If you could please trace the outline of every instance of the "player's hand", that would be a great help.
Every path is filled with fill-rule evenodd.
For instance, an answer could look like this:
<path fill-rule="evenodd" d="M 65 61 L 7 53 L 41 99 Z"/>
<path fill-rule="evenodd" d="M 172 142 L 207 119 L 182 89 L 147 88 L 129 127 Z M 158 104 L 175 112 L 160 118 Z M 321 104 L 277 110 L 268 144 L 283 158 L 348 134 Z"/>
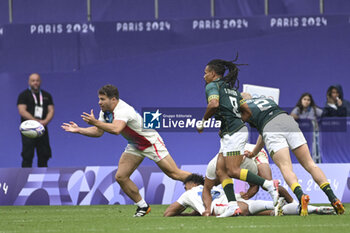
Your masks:
<path fill-rule="evenodd" d="M 79 132 L 79 128 L 80 128 L 75 122 L 71 121 L 68 123 L 63 123 L 61 127 L 63 129 L 67 132 L 77 133 Z"/>
<path fill-rule="evenodd" d="M 202 133 L 204 129 L 204 119 L 203 119 L 199 122 L 197 122 L 196 127 L 197 131 L 200 133 Z"/>
<path fill-rule="evenodd" d="M 94 124 L 98 121 L 95 117 L 93 111 L 93 110 L 92 108 L 90 114 L 85 112 L 83 112 L 83 114 L 81 116 L 83 120 L 87 123 L 91 125 L 96 125 Z"/>
<path fill-rule="evenodd" d="M 205 210 L 202 214 L 202 216 L 210 216 L 211 214 L 210 215 L 210 210 Z"/>
<path fill-rule="evenodd" d="M 248 194 L 243 192 L 240 192 L 240 195 L 243 199 L 248 200 L 249 198 Z"/>
<path fill-rule="evenodd" d="M 197 127 L 197 129 L 198 133 L 202 133 L 204 129 L 203 127 Z"/>
<path fill-rule="evenodd" d="M 248 158 L 253 158 L 254 156 L 252 152 L 247 150 L 244 151 L 244 156 L 246 156 Z"/>

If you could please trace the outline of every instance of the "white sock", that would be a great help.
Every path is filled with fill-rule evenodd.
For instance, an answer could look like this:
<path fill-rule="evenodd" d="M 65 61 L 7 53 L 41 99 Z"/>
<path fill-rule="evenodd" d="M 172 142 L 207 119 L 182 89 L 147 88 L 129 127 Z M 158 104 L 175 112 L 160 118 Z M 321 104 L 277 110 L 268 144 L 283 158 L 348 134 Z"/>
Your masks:
<path fill-rule="evenodd" d="M 135 203 L 138 207 L 142 208 L 147 207 L 147 204 L 143 198 L 142 198 L 139 202 Z"/>
<path fill-rule="evenodd" d="M 293 202 L 293 203 L 286 204 L 286 205 L 282 207 L 283 213 L 285 215 L 299 215 L 299 206 L 298 204 Z"/>
<path fill-rule="evenodd" d="M 294 198 L 292 203 L 295 204 L 299 205 L 298 204 L 300 203 L 296 200 Z"/>
<path fill-rule="evenodd" d="M 299 204 L 292 202 L 294 203 L 290 203 L 284 206 L 283 207 L 283 214 L 286 215 L 299 215 Z M 317 208 L 316 206 L 308 205 L 308 213 L 313 213 L 315 212 Z"/>
<path fill-rule="evenodd" d="M 316 212 L 317 207 L 316 206 L 308 205 L 308 213 L 312 213 Z"/>
<path fill-rule="evenodd" d="M 267 180 L 265 180 L 263 186 L 262 187 L 267 190 L 268 190 L 272 187 L 270 186 L 273 186 L 273 181 Z"/>
<path fill-rule="evenodd" d="M 267 210 L 273 210 L 274 208 L 273 202 L 271 201 L 267 201 L 257 200 L 255 201 L 251 201 L 248 206 L 248 209 L 251 215 L 253 215 L 262 211 Z"/>

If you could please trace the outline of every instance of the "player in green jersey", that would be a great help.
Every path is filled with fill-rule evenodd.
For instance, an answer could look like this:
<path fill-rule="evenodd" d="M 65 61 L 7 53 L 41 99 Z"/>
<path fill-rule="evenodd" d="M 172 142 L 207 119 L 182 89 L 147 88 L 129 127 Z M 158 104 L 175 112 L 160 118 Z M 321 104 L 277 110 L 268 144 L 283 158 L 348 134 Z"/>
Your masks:
<path fill-rule="evenodd" d="M 323 172 L 314 162 L 311 157 L 308 146 L 303 134 L 295 120 L 279 107 L 273 100 L 265 98 L 257 98 L 253 99 L 249 93 L 241 93 L 253 114 L 248 120 L 250 124 L 257 128 L 260 134 L 258 138 L 256 146 L 252 152 L 245 151 L 246 157 L 251 157 L 257 154 L 265 144 L 269 152 L 271 157 L 280 170 L 285 180 L 297 197 L 301 205 L 300 216 L 308 216 L 307 207 L 310 197 L 303 192 L 296 175 L 293 171 L 292 163 L 290 158 L 289 149 L 291 149 L 300 163 L 308 173 L 310 173 L 315 181 L 325 193 L 335 210 L 337 214 L 343 214 L 345 210 L 343 205 L 333 192 L 327 179 Z"/>
<path fill-rule="evenodd" d="M 236 178 L 251 183 L 261 186 L 270 193 L 275 206 L 278 200 L 278 181 L 268 181 L 245 169 L 241 169 L 240 165 L 243 159 L 244 147 L 248 138 L 248 130 L 242 119 L 246 120 L 251 116 L 251 112 L 248 107 L 237 88 L 236 84 L 238 73 L 238 69 L 236 64 L 230 61 L 216 59 L 211 61 L 206 65 L 204 78 L 206 82 L 206 94 L 208 105 L 202 121 L 205 121 L 213 116 L 221 122 L 220 132 L 219 134 L 221 138 L 219 156 L 217 162 L 217 175 L 222 185 L 231 207 L 228 211 L 220 216 L 228 216 L 232 215 L 237 207 L 233 186 L 232 178 Z M 211 198 L 210 192 L 203 192 L 203 200 L 206 207 L 211 205 L 208 204 Z M 198 132 L 203 132 L 203 126 L 197 128 Z M 209 214 L 205 211 L 204 215 Z M 226 76 L 225 71 L 228 71 Z"/>

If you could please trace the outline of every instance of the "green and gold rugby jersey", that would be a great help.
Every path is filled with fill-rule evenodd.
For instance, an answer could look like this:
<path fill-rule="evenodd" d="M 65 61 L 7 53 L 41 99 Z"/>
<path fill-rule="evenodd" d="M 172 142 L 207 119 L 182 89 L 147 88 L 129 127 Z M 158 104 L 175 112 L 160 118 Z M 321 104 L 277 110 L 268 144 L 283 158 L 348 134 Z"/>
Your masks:
<path fill-rule="evenodd" d="M 219 107 L 216 112 L 214 116 L 216 120 L 221 121 L 220 133 L 220 137 L 226 134 L 231 135 L 236 132 L 240 129 L 245 125 L 241 119 L 240 106 L 245 102 L 241 95 L 239 91 L 231 88 L 230 89 L 229 85 L 222 80 L 218 79 L 206 85 L 206 96 L 208 104 L 212 99 L 219 99 Z"/>
<path fill-rule="evenodd" d="M 255 126 L 261 135 L 263 130 L 263 129 L 268 122 L 272 119 L 278 115 L 286 112 L 279 107 L 273 100 L 266 98 L 252 98 L 254 99 L 246 100 L 246 102 L 252 113 L 252 115 L 249 119 L 248 122 L 254 126 L 254 128 Z"/>

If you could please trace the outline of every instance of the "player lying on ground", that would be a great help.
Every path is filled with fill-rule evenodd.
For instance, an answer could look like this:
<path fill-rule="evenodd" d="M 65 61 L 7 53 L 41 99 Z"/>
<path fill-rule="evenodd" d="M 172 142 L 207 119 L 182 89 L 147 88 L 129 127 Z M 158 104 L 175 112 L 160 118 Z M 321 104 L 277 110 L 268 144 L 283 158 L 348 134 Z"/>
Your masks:
<path fill-rule="evenodd" d="M 343 205 L 340 200 L 336 197 L 324 173 L 314 162 L 311 157 L 308 146 L 303 134 L 299 128 L 297 122 L 277 105 L 272 99 L 262 98 L 253 99 L 249 93 L 241 93 L 252 113 L 251 117 L 247 120 L 252 126 L 256 127 L 260 134 L 256 144 L 256 148 L 251 153 L 249 152 L 245 153 L 246 156 L 251 157 L 257 154 L 265 144 L 271 157 L 280 170 L 285 180 L 298 199 L 301 205 L 300 215 L 305 217 L 308 213 L 307 210 L 307 206 L 310 199 L 309 195 L 305 194 L 303 191 L 296 175 L 293 171 L 289 150 L 290 148 L 292 150 L 299 162 L 309 174 L 311 174 L 314 180 L 320 187 L 324 191 L 335 210 L 337 214 L 343 214 L 345 210 Z"/>
<path fill-rule="evenodd" d="M 180 196 L 178 200 L 169 206 L 164 213 L 164 217 L 179 216 L 201 216 L 206 211 L 201 197 L 204 181 L 203 176 L 196 174 L 192 174 L 185 179 L 184 184 L 186 191 Z M 245 216 L 252 215 L 275 215 L 273 201 L 251 200 L 245 200 L 241 198 L 239 194 L 236 195 L 238 208 L 232 216 L 236 216 L 241 215 Z M 228 207 L 228 202 L 223 190 L 215 187 L 210 191 L 213 199 L 210 209 L 210 214 L 214 216 L 219 216 L 225 212 Z M 279 198 L 278 204 L 280 209 L 279 215 L 299 215 L 299 208 L 297 203 L 291 203 L 283 205 L 283 198 Z M 334 214 L 333 207 L 321 206 L 318 207 L 309 205 L 308 208 L 309 213 L 324 214 Z M 190 213 L 183 213 L 186 208 L 191 208 L 194 210 Z"/>
<path fill-rule="evenodd" d="M 141 196 L 137 186 L 130 178 L 131 175 L 144 159 L 146 157 L 154 161 L 166 175 L 173 179 L 182 181 L 191 173 L 179 169 L 167 150 L 161 137 L 154 129 L 146 130 L 143 129 L 143 119 L 134 109 L 134 108 L 119 98 L 119 93 L 117 88 L 112 85 L 106 85 L 98 90 L 99 103 L 101 110 L 98 118 L 96 120 L 92 109 L 90 113 L 83 113 L 81 116 L 84 121 L 93 126 L 86 128 L 79 127 L 75 122 L 63 123 L 62 127 L 65 131 L 80 134 L 91 137 L 100 137 L 106 132 L 117 135 L 121 134 L 129 142 L 119 161 L 118 168 L 115 176 L 116 180 L 127 195 L 135 202 L 138 207 L 134 217 L 141 217 L 150 212 L 151 208 Z"/>
<path fill-rule="evenodd" d="M 206 209 L 206 211 L 202 214 L 206 215 L 210 215 L 210 209 L 212 198 L 210 193 L 212 188 L 220 184 L 219 178 L 217 176 L 217 163 L 218 155 L 216 155 L 208 164 L 206 171 L 205 179 L 204 184 L 203 194 L 202 198 L 203 198 Z M 263 148 L 255 157 L 251 158 L 244 157 L 244 158 L 240 166 L 241 169 L 245 169 L 254 174 L 263 174 L 266 179 L 272 179 L 271 169 L 269 165 L 267 155 Z M 259 190 L 257 185 L 251 184 L 249 183 L 250 186 L 246 193 L 241 192 L 240 194 L 243 199 L 247 200 L 254 196 Z M 284 197 L 287 203 L 291 203 L 295 200 L 289 195 L 288 191 L 281 186 L 279 186 L 278 190 L 283 198 Z M 221 214 L 221 217 L 228 217 L 233 215 L 237 207 L 233 205 L 231 207 L 226 209 L 226 212 Z M 244 148 L 246 150 L 250 150 L 255 147 L 255 145 L 247 143 Z M 276 206 L 276 213 L 278 209 Z"/>
<path fill-rule="evenodd" d="M 265 150 L 262 148 L 260 152 L 255 156 L 251 158 L 244 157 L 242 162 L 240 166 L 241 169 L 246 169 L 253 173 L 258 175 L 267 180 L 272 180 L 272 174 L 269 162 L 268 156 Z M 206 176 L 205 178 L 211 180 L 215 180 L 215 186 L 219 184 L 217 179 L 216 172 L 217 154 L 209 163 L 207 167 Z M 246 193 L 240 192 L 241 197 L 246 200 L 251 199 L 259 190 L 259 186 L 251 183 L 249 183 L 249 188 Z M 281 186 L 278 187 L 279 196 L 284 197 L 287 202 L 289 203 L 293 202 L 293 199 L 285 188 Z M 244 150 L 247 151 L 251 151 L 255 148 L 255 144 L 246 143 Z M 210 191 L 211 187 L 208 187 Z"/>

